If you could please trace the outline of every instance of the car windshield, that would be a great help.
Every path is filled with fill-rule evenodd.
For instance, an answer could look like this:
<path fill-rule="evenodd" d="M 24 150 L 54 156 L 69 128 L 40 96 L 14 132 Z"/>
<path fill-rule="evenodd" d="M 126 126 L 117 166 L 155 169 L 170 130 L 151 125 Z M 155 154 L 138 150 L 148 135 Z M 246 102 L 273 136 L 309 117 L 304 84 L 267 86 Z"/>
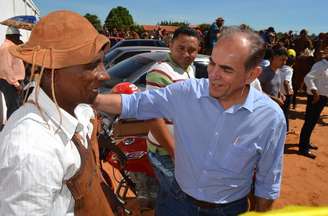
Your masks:
<path fill-rule="evenodd" d="M 163 47 L 167 47 L 165 43 L 163 41 L 157 40 L 132 40 L 126 39 L 128 40 L 123 40 L 119 42 L 114 46 L 113 45 L 111 49 L 115 49 L 117 47 L 136 46 L 152 46 Z"/>
<path fill-rule="evenodd" d="M 114 58 L 114 57 L 118 55 L 118 53 L 122 52 L 121 51 L 117 49 L 113 50 L 105 54 L 104 61 L 105 68 L 107 68 L 110 60 Z"/>

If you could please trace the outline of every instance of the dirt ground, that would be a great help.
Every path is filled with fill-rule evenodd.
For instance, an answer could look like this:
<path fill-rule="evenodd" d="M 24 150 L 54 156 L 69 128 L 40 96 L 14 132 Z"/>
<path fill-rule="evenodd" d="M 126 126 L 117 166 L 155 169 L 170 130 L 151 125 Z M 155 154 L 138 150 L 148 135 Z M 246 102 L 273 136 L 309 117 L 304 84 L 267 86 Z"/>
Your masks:
<path fill-rule="evenodd" d="M 289 134 L 287 137 L 285 147 L 284 168 L 282 184 L 281 197 L 274 204 L 274 208 L 281 208 L 287 205 L 296 205 L 317 206 L 328 205 L 328 186 L 327 182 L 328 176 L 328 107 L 326 106 L 321 115 L 321 118 L 314 130 L 311 137 L 311 142 L 318 146 L 320 148 L 314 152 L 317 156 L 315 160 L 304 157 L 297 154 L 299 138 L 299 136 L 303 123 L 306 104 L 306 97 L 298 97 L 298 104 L 295 110 L 291 109 L 289 124 L 290 122 L 290 128 L 294 130 L 296 134 Z"/>
<path fill-rule="evenodd" d="M 328 176 L 328 107 L 326 107 L 322 113 L 322 117 L 312 133 L 311 142 L 318 146 L 318 150 L 314 151 L 317 156 L 315 160 L 307 158 L 297 154 L 299 137 L 300 131 L 302 127 L 304 119 L 304 115 L 306 104 L 306 97 L 297 97 L 298 104 L 295 110 L 291 108 L 289 124 L 290 122 L 290 127 L 294 132 L 287 135 L 285 147 L 284 167 L 282 184 L 281 195 L 279 199 L 274 204 L 274 209 L 282 208 L 288 205 L 319 206 L 328 205 L 328 186 L 327 182 Z M 133 211 L 133 215 L 142 215 L 150 216 L 154 215 L 153 211 L 148 211 L 140 213 L 136 202 L 132 200 L 129 205 L 130 209 Z"/>

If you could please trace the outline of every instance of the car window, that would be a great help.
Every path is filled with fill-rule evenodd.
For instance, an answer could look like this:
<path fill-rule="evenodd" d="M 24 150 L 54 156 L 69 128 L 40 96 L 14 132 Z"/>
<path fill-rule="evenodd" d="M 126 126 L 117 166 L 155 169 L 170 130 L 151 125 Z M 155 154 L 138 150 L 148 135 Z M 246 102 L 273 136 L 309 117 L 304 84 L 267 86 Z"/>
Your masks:
<path fill-rule="evenodd" d="M 107 67 L 110 62 L 115 56 L 119 54 L 119 52 L 120 52 L 122 51 L 116 49 L 114 50 L 113 50 L 109 52 L 105 55 L 104 62 L 105 68 L 107 68 Z"/>
<path fill-rule="evenodd" d="M 207 70 L 208 62 L 204 61 L 196 62 L 195 60 L 194 64 L 195 68 L 195 77 L 198 78 L 208 78 L 208 74 Z"/>
<path fill-rule="evenodd" d="M 112 48 L 114 45 L 120 41 L 120 39 L 118 39 L 110 38 L 110 44 Z"/>
<path fill-rule="evenodd" d="M 156 46 L 156 41 L 148 40 L 150 41 L 144 40 L 146 41 L 139 41 L 138 45 L 139 45 L 142 46 L 140 45 L 145 46 Z"/>
<path fill-rule="evenodd" d="M 156 42 L 156 46 L 163 47 L 167 47 L 167 46 L 164 42 L 159 40 L 159 41 Z"/>
<path fill-rule="evenodd" d="M 113 64 L 119 63 L 120 62 L 135 55 L 146 52 L 148 51 L 136 51 L 134 52 L 128 52 L 123 54 L 116 59 L 114 60 Z"/>
<path fill-rule="evenodd" d="M 137 55 L 130 58 L 124 60 L 110 68 L 107 71 L 110 77 L 110 80 L 105 81 L 104 84 L 107 88 L 111 88 L 115 85 L 120 82 L 130 81 L 131 76 L 132 77 L 137 76 L 136 74 L 140 71 L 142 72 L 144 68 L 148 66 L 148 65 L 153 63 L 157 60 L 150 58 L 145 57 L 142 53 L 141 55 Z"/>
<path fill-rule="evenodd" d="M 119 45 L 122 46 L 135 46 L 136 45 L 135 41 L 129 40 L 126 40 L 122 41 L 123 42 Z"/>

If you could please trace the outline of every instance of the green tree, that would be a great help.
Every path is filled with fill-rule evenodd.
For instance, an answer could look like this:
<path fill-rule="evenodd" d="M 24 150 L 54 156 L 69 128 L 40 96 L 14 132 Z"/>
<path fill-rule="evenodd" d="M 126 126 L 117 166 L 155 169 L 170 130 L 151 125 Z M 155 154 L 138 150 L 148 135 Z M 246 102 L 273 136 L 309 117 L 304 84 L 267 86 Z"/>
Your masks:
<path fill-rule="evenodd" d="M 101 22 L 98 17 L 97 15 L 87 13 L 87 14 L 84 15 L 85 18 L 89 20 L 89 21 L 96 29 L 97 30 L 100 32 L 102 31 L 102 27 Z"/>
<path fill-rule="evenodd" d="M 134 23 L 133 18 L 130 14 L 127 8 L 126 8 L 119 6 L 115 8 L 112 8 L 107 17 L 105 21 L 104 27 L 109 30 L 114 29 L 112 28 L 121 29 L 129 29 Z"/>
<path fill-rule="evenodd" d="M 138 33 L 138 34 L 142 34 L 144 31 L 144 29 L 142 25 L 139 25 L 135 24 L 131 26 L 130 29 L 132 31 L 134 31 Z"/>

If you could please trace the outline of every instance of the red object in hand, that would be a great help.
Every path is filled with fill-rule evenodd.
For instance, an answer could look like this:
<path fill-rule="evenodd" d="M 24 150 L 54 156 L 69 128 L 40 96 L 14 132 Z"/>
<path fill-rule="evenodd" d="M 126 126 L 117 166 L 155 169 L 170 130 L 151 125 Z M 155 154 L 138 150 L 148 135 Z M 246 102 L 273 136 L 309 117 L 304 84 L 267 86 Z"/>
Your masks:
<path fill-rule="evenodd" d="M 121 82 L 123 83 L 116 84 L 112 89 L 112 93 L 121 94 L 132 94 L 138 92 L 139 92 L 139 90 L 137 86 L 132 83 L 128 82 Z"/>

